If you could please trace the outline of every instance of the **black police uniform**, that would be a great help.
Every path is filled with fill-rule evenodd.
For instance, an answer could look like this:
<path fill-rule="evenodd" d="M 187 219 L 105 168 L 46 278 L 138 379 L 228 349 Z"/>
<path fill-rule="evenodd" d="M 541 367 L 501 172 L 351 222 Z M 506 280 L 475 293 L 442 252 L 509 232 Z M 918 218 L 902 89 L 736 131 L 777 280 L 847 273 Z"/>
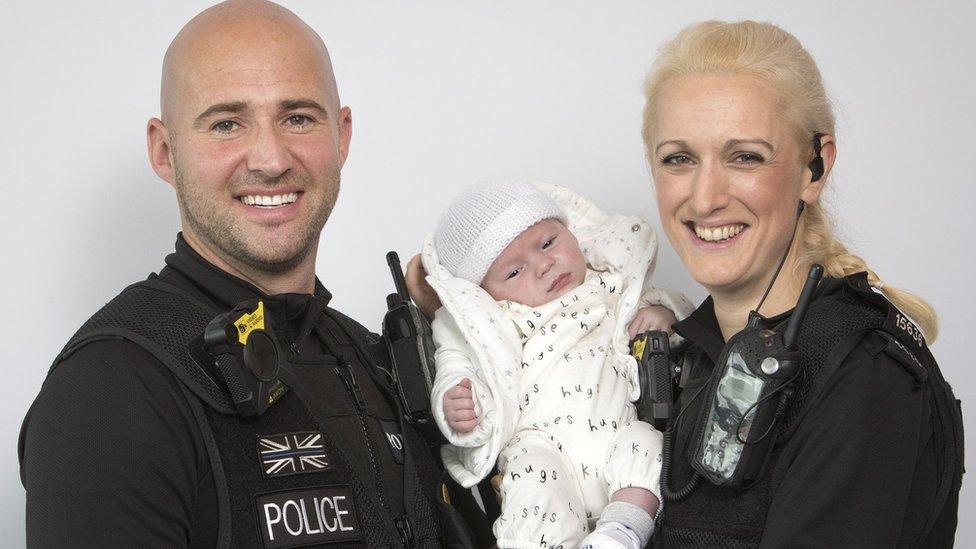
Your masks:
<path fill-rule="evenodd" d="M 158 303 L 161 324 L 177 322 L 189 312 L 177 310 L 175 318 L 164 318 L 182 297 L 201 306 L 201 311 L 225 312 L 241 301 L 262 297 L 288 352 L 303 397 L 292 390 L 260 417 L 246 419 L 208 405 L 208 398 L 183 377 L 159 349 L 185 347 L 185 342 L 148 341 L 105 335 L 85 338 L 57 360 L 24 422 L 20 440 L 21 478 L 27 492 L 27 538 L 29 546 L 130 547 L 296 546 L 339 543 L 350 546 L 437 546 L 442 539 L 434 502 L 444 489 L 434 457 L 413 429 L 402 429 L 388 391 L 379 386 L 371 361 L 359 351 L 369 334 L 365 329 L 327 307 L 331 296 L 317 280 L 315 296 L 293 294 L 270 297 L 204 261 L 179 235 L 174 252 L 152 284 L 174 293 L 131 287 L 109 305 L 126 321 L 125 296 L 142 295 Z"/>
<path fill-rule="evenodd" d="M 863 273 L 843 279 L 823 279 L 800 335 L 801 366 L 808 370 L 780 424 L 781 434 L 761 480 L 741 492 L 715 486 L 703 479 L 686 499 L 665 503 L 662 523 L 655 535 L 655 547 L 951 547 L 957 522 L 959 478 L 961 474 L 961 418 L 956 400 L 950 398 L 952 425 L 958 438 L 946 441 L 941 435 L 939 415 L 934 412 L 930 393 L 946 385 L 932 359 L 924 369 L 904 352 L 905 346 L 879 330 L 868 330 L 831 372 L 816 372 L 842 344 L 827 333 L 834 329 L 851 332 L 863 328 L 853 323 L 882 320 L 862 299 L 869 291 Z M 677 421 L 670 464 L 669 488 L 676 493 L 686 486 L 693 473 L 688 458 L 697 441 L 693 432 L 705 403 L 706 386 L 725 345 L 710 296 L 692 315 L 675 326 L 675 331 L 691 343 L 684 357 L 687 371 L 676 410 L 688 409 Z M 811 321 L 819 302 L 838 307 Z M 768 326 L 783 326 L 791 311 L 768 321 Z M 950 481 L 939 474 L 946 463 L 956 467 Z M 942 485 L 948 494 L 940 508 L 938 492 Z M 926 349 L 918 353 L 924 363 L 932 358 Z M 956 455 L 946 455 L 946 448 L 955 448 Z"/>

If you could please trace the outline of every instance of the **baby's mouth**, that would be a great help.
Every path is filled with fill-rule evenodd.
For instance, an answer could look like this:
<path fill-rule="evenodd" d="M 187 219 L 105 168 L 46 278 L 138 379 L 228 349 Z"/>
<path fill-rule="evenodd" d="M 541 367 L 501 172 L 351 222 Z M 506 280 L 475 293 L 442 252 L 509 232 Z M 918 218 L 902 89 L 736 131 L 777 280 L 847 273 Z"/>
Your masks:
<path fill-rule="evenodd" d="M 548 291 L 551 292 L 564 286 L 568 282 L 571 274 L 567 272 L 560 275 L 554 280 Z"/>

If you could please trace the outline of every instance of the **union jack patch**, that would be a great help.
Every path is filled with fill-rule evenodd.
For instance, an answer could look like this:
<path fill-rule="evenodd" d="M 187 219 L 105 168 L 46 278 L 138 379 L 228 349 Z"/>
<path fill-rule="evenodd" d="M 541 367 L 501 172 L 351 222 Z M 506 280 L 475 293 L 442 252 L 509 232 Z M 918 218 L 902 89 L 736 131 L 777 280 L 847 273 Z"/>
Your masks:
<path fill-rule="evenodd" d="M 317 472 L 323 471 L 332 467 L 324 449 L 322 433 L 317 431 L 308 431 L 259 437 L 259 454 L 265 478 Z"/>

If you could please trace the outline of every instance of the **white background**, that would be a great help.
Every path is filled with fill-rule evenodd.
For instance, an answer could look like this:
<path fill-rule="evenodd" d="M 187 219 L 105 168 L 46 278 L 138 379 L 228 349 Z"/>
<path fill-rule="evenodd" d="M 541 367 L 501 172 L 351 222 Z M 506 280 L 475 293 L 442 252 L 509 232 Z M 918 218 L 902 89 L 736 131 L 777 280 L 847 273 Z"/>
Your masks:
<path fill-rule="evenodd" d="M 837 109 L 839 156 L 827 193 L 845 239 L 889 283 L 908 288 L 929 299 L 942 316 L 942 336 L 932 349 L 966 409 L 969 428 L 976 426 L 976 378 L 967 344 L 974 271 L 971 210 L 975 201 L 976 95 L 976 8 L 971 2 L 777 2 L 537 2 L 528 3 L 286 2 L 323 36 L 331 50 L 343 104 L 353 107 L 354 133 L 339 203 L 325 230 L 318 262 L 319 276 L 335 296 L 334 305 L 376 330 L 392 285 L 383 256 L 391 248 L 408 258 L 457 190 L 488 176 L 510 176 L 561 183 L 590 197 L 607 210 L 642 213 L 657 224 L 656 208 L 640 142 L 641 83 L 657 47 L 687 24 L 710 18 L 771 20 L 795 34 L 817 59 Z M 179 227 L 174 191 L 151 172 L 145 154 L 145 122 L 158 113 L 159 68 L 166 46 L 182 25 L 207 4 L 196 2 L 117 2 L 3 2 L 0 19 L 0 171 L 5 207 L 0 222 L 3 245 L 0 403 L 0 544 L 6 547 L 24 544 L 24 492 L 19 480 L 15 446 L 22 417 L 38 391 L 52 358 L 80 324 L 125 285 L 159 269 Z M 665 244 L 659 263 L 659 284 L 684 290 L 697 302 L 703 295 Z M 976 545 L 976 492 L 969 477 L 960 506 L 959 546 Z"/>

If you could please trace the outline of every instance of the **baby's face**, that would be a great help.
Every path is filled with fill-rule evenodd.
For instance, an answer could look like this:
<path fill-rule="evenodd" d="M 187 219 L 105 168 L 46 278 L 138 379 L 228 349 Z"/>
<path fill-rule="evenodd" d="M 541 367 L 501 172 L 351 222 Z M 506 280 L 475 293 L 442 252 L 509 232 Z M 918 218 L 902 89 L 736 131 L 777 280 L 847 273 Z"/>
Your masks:
<path fill-rule="evenodd" d="M 550 302 L 583 283 L 586 271 L 586 262 L 575 236 L 558 219 L 546 219 L 527 229 L 514 239 L 494 261 L 488 270 L 481 285 L 495 300 L 508 300 L 534 307 Z"/>

